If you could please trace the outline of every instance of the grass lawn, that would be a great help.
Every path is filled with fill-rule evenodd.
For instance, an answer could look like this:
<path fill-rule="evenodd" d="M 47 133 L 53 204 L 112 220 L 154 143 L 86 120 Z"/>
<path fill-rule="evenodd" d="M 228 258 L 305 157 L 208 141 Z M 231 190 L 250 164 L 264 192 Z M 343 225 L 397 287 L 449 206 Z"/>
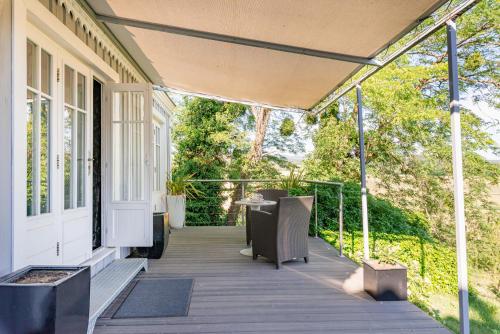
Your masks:
<path fill-rule="evenodd" d="M 469 295 L 470 309 L 470 319 L 471 333 L 478 334 L 496 334 L 500 333 L 500 317 L 499 313 L 500 307 L 498 300 L 493 301 L 486 297 L 478 295 L 475 291 Z M 458 306 L 458 297 L 449 295 L 433 295 L 430 299 L 430 303 L 434 313 L 433 315 L 442 323 L 456 333 L 459 333 Z"/>
<path fill-rule="evenodd" d="M 498 287 L 498 278 L 488 273 L 482 273 L 476 272 L 470 274 L 470 284 L 475 288 L 469 294 L 469 305 L 470 309 L 469 313 L 470 321 L 471 333 L 478 334 L 500 334 L 500 301 Z M 450 329 L 456 333 L 459 333 L 459 324 L 458 311 L 459 307 L 458 300 L 458 296 L 454 295 L 440 294 L 435 294 L 430 296 L 429 301 L 433 316 Z"/>

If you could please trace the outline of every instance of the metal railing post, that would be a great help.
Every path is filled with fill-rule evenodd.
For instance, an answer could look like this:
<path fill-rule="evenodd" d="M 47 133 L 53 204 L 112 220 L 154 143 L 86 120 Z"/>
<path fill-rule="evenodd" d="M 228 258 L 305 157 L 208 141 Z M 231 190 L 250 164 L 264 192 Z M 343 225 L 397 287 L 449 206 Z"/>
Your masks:
<path fill-rule="evenodd" d="M 315 184 L 314 196 L 315 210 L 315 238 L 318 238 L 318 209 L 317 202 L 318 204 L 317 198 L 318 200 L 317 191 L 317 184 Z"/>
<path fill-rule="evenodd" d="M 343 252 L 343 187 L 340 187 L 339 194 L 339 255 L 340 257 L 344 257 Z"/>
<path fill-rule="evenodd" d="M 242 224 L 246 224 L 245 213 L 245 209 L 243 205 L 241 207 L 240 205 L 241 214 Z M 244 200 L 245 196 L 245 183 L 243 182 L 241 182 L 241 200 Z"/>

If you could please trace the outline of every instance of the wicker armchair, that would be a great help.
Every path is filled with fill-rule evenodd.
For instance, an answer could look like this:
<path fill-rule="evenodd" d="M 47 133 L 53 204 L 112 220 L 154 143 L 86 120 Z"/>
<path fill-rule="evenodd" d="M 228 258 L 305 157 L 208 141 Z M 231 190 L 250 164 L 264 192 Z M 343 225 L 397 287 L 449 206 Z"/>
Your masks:
<path fill-rule="evenodd" d="M 313 196 L 303 196 L 299 197 L 281 197 L 275 212 L 255 211 L 251 211 L 252 227 L 252 237 L 253 259 L 255 260 L 260 255 L 264 256 L 276 263 L 276 269 L 280 268 L 282 262 L 288 261 L 293 259 L 304 258 L 305 262 L 308 263 L 308 230 L 313 200 Z"/>
<path fill-rule="evenodd" d="M 272 189 L 263 189 L 256 192 L 263 195 L 263 200 L 269 200 L 278 202 L 281 197 L 288 197 L 288 190 Z M 251 228 L 252 224 L 252 218 L 250 214 L 251 210 L 248 206 L 246 209 L 246 237 L 247 245 L 250 245 L 252 238 Z M 261 207 L 261 211 L 272 212 L 276 209 L 276 206 L 265 206 Z"/>

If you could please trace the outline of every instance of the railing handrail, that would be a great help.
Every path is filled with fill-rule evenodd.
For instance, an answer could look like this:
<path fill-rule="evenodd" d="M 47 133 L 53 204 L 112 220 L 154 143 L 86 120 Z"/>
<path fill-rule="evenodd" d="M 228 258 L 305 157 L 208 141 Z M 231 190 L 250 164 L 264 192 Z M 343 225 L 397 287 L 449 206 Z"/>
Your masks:
<path fill-rule="evenodd" d="M 339 215 L 338 219 L 339 227 L 339 256 L 343 257 L 343 210 L 343 196 L 344 188 L 343 190 L 344 183 L 331 181 L 311 180 L 304 179 L 298 181 L 315 185 L 314 193 L 315 213 L 315 237 L 318 238 L 318 196 L 317 185 L 330 185 L 339 187 Z M 245 195 L 245 184 L 250 183 L 263 183 L 282 182 L 284 179 L 189 179 L 188 182 L 224 183 L 226 182 L 241 183 L 241 198 L 243 199 Z M 243 209 L 241 213 L 243 222 L 245 219 Z"/>
<path fill-rule="evenodd" d="M 280 182 L 284 181 L 281 179 L 191 179 L 187 181 L 190 182 L 235 182 L 242 183 L 240 182 L 249 183 L 259 183 L 276 182 Z M 344 183 L 331 181 L 311 180 L 304 179 L 299 181 L 302 182 L 314 184 L 335 185 L 340 187 L 344 187 Z"/>

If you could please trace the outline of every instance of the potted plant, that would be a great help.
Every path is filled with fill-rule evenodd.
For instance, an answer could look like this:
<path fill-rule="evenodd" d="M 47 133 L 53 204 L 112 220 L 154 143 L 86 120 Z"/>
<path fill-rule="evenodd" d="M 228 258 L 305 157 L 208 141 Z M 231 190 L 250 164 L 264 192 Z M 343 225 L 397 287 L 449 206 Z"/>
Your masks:
<path fill-rule="evenodd" d="M 286 190 L 290 191 L 292 189 L 300 189 L 302 180 L 303 180 L 304 172 L 305 171 L 297 169 L 294 167 L 292 167 L 288 176 L 286 177 L 281 178 L 280 184 L 280 188 Z"/>
<path fill-rule="evenodd" d="M 192 175 L 178 176 L 167 181 L 167 209 L 169 216 L 169 226 L 174 229 L 179 229 L 183 227 L 185 222 L 186 201 L 186 197 L 194 197 L 200 195 L 200 191 L 198 191 L 190 180 L 195 175 L 191 174 Z"/>
<path fill-rule="evenodd" d="M 376 301 L 398 301 L 407 299 L 407 268 L 397 262 L 391 254 L 391 250 L 388 250 L 388 252 L 382 255 L 377 259 L 367 260 L 363 261 L 364 284 L 364 288 Z"/>
<path fill-rule="evenodd" d="M 86 333 L 89 319 L 90 281 L 90 267 L 86 266 L 29 266 L 0 278 L 0 333 Z"/>

